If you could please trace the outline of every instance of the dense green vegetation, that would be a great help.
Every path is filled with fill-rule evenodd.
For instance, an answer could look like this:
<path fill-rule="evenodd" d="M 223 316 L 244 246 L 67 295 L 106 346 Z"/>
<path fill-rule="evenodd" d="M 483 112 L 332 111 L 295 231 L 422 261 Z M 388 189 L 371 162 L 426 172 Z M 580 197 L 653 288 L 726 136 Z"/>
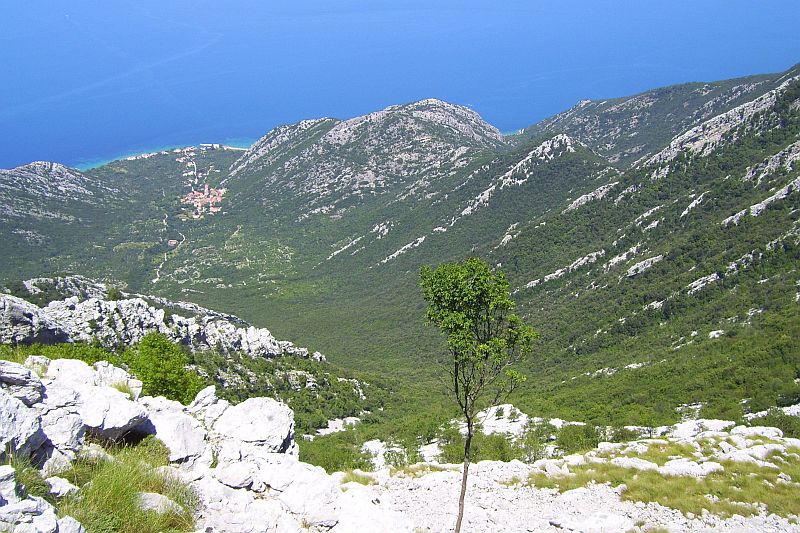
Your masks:
<path fill-rule="evenodd" d="M 761 175 L 761 165 L 800 139 L 799 83 L 785 88 L 774 104 L 725 134 L 714 149 L 703 155 L 682 153 L 667 164 L 633 167 L 627 163 L 663 147 L 673 135 L 769 90 L 787 78 L 782 74 L 702 85 L 693 84 L 656 90 L 639 97 L 593 103 L 570 115 L 575 121 L 549 120 L 502 145 L 471 146 L 473 157 L 423 185 L 392 174 L 382 190 L 335 199 L 340 210 L 313 212 L 309 199 L 275 178 L 284 164 L 320 138 L 333 124 L 325 121 L 257 165 L 230 178 L 228 167 L 241 153 L 206 151 L 193 157 L 202 181 L 229 188 L 221 214 L 194 219 L 177 200 L 187 191 L 187 164 L 179 153 L 112 163 L 88 173 L 94 181 L 125 193 L 103 195 L 96 211 L 54 205 L 74 222 L 27 222 L 48 240 L 36 247 L 4 226 L 3 241 L 9 256 L 0 273 L 16 278 L 67 271 L 124 282 L 126 289 L 190 300 L 269 328 L 277 336 L 325 353 L 333 365 L 296 360 L 227 359 L 215 353 L 193 355 L 162 345 L 174 370 L 188 362 L 200 378 L 179 372 L 161 384 L 158 364 L 142 347 L 108 354 L 93 346 L 36 347 L 25 352 L 117 361 L 145 376 L 147 389 L 186 401 L 201 383 L 217 383 L 222 394 L 234 401 L 262 393 L 278 396 L 295 409 L 299 434 L 312 433 L 332 417 L 359 416 L 363 422 L 351 433 L 301 443 L 304 453 L 331 468 L 360 466 L 360 443 L 389 435 L 412 456 L 418 446 L 443 435 L 441 428 L 457 414 L 436 378 L 436 360 L 445 341 L 434 328 L 425 327 L 418 277 L 419 266 L 477 257 L 506 273 L 521 317 L 541 334 L 523 371 L 529 377 L 509 400 L 531 415 L 589 422 L 590 426 L 672 424 L 680 419 L 679 406 L 700 403 L 702 416 L 740 420 L 744 414 L 800 401 L 800 308 L 797 303 L 800 257 L 800 194 L 796 191 L 735 223 L 722 224 L 725 219 L 770 197 L 797 177 L 798 168 L 780 158 Z M 524 161 L 545 141 L 564 131 L 585 143 L 548 160 Z M 564 447 L 586 447 L 595 437 L 572 428 L 559 437 Z M 333 154 L 355 164 L 375 155 L 360 151 L 362 139 Z M 605 196 L 567 211 L 576 198 L 616 182 Z M 486 205 L 464 217 L 463 210 L 494 185 Z M 381 261 L 424 235 L 425 242 L 390 261 Z M 41 306 L 57 296 L 47 291 L 26 297 Z M 643 272 L 628 274 L 638 262 L 662 256 Z M 612 161 L 603 157 L 641 145 L 642 149 Z M 19 282 L 6 284 L 9 292 L 22 295 L 28 291 Z M 792 420 L 773 415 L 776 424 L 795 432 Z M 449 137 L 432 127 L 426 134 L 443 142 Z M 360 399 L 354 383 L 338 377 L 359 380 L 367 400 Z M 695 291 L 692 284 L 709 275 L 714 279 Z M 581 124 L 598 124 L 599 136 L 581 128 Z M 379 240 L 372 230 L 382 224 L 388 230 Z M 340 444 L 341 451 L 325 451 L 326 442 Z M 360 242 L 333 256 L 334 252 L 360 238 Z M 503 175 L 516 185 L 498 186 Z M 321 159 L 304 163 L 309 173 Z M 21 352 L 1 347 L 7 357 Z M 735 87 L 764 82 L 745 91 Z"/>

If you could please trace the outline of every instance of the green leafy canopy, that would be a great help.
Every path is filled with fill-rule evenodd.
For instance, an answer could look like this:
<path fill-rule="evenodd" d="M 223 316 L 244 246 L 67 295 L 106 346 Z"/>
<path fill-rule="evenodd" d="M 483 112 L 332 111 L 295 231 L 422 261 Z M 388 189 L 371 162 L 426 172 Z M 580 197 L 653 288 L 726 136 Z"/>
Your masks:
<path fill-rule="evenodd" d="M 461 263 L 445 263 L 434 269 L 428 266 L 422 267 L 420 275 L 424 299 L 427 303 L 426 317 L 429 323 L 439 327 L 446 336 L 450 356 L 447 361 L 447 385 L 456 398 L 469 423 L 482 404 L 493 404 L 525 380 L 525 376 L 511 367 L 530 354 L 537 334 L 531 327 L 526 325 L 513 312 L 515 305 L 509 294 L 509 284 L 503 272 L 493 272 L 485 262 L 477 258 L 470 258 Z"/>

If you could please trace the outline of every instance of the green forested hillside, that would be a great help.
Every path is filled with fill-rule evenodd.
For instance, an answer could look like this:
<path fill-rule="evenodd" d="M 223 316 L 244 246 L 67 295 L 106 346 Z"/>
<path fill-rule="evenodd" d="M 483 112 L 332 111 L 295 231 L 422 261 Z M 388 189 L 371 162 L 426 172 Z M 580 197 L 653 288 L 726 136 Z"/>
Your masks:
<path fill-rule="evenodd" d="M 419 266 L 478 256 L 508 274 L 522 313 L 542 336 L 527 369 L 529 380 L 512 401 L 533 413 L 596 422 L 661 423 L 677 419 L 677 406 L 701 402 L 706 416 L 740 416 L 745 411 L 798 402 L 800 369 L 798 318 L 800 215 L 800 86 L 794 69 L 780 74 L 659 89 L 633 97 L 587 103 L 506 138 L 470 110 L 432 99 L 345 121 L 326 119 L 277 128 L 244 152 L 225 149 L 190 149 L 106 165 L 82 174 L 99 197 L 92 209 L 68 202 L 75 219 L 55 225 L 39 214 L 3 218 L 1 230 L 11 252 L 0 273 L 15 278 L 68 271 L 126 283 L 131 289 L 183 299 L 238 315 L 300 345 L 324 352 L 335 364 L 406 384 L 410 402 L 422 406 L 438 388 L 432 359 L 444 348 L 437 332 L 424 324 L 418 278 Z M 205 185 L 226 189 L 218 212 L 196 217 L 180 197 Z M 23 239 L 21 230 L 47 237 L 47 248 Z"/>

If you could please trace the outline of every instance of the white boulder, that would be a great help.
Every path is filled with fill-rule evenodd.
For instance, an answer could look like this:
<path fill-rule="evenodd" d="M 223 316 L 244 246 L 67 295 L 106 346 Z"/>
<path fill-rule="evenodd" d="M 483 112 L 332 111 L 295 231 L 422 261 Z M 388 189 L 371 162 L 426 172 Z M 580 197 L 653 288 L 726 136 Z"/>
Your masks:
<path fill-rule="evenodd" d="M 183 406 L 178 402 L 168 400 L 162 397 L 157 398 L 143 397 L 137 402 L 146 408 L 150 425 L 147 432 L 151 432 L 169 448 L 169 461 L 192 464 L 206 452 L 207 439 L 207 433 L 198 420 L 184 412 Z"/>
<path fill-rule="evenodd" d="M 750 427 L 744 426 L 736 426 L 731 430 L 731 434 L 746 437 L 751 437 L 758 436 L 773 439 L 778 439 L 783 437 L 783 433 L 780 429 L 772 427 L 754 426 Z"/>
<path fill-rule="evenodd" d="M 43 391 L 43 386 L 38 376 L 33 372 L 22 365 L 8 361 L 0 360 L 0 387 L 12 396 L 16 398 L 29 407 L 38 402 L 42 399 Z"/>
<path fill-rule="evenodd" d="M 34 452 L 46 441 L 37 412 L 24 404 L 18 399 L 12 396 L 4 390 L 0 390 L 0 450 L 12 450 L 24 456 L 29 456 Z"/>
<path fill-rule="evenodd" d="M 149 492 L 142 492 L 137 495 L 137 504 L 140 509 L 147 511 L 153 511 L 160 514 L 177 513 L 181 513 L 182 509 L 178 504 L 169 498 L 161 494 Z"/>
<path fill-rule="evenodd" d="M 129 399 L 127 395 L 115 389 L 95 386 L 83 386 L 76 389 L 78 393 L 78 410 L 82 420 L 88 431 L 102 438 L 110 440 L 117 440 L 139 427 L 147 420 L 147 413 L 141 406 Z"/>
<path fill-rule="evenodd" d="M 40 417 L 42 430 L 48 440 L 46 453 L 47 457 L 44 466 L 47 473 L 57 473 L 67 468 L 82 446 L 85 430 L 81 417 L 78 411 L 78 395 L 73 389 L 48 380 L 44 395 L 43 401 L 34 406 Z"/>
<path fill-rule="evenodd" d="M 612 459 L 611 458 L 611 463 L 620 467 L 646 471 L 651 470 L 655 471 L 659 468 L 658 464 L 649 461 L 634 457 L 617 457 Z"/>
<path fill-rule="evenodd" d="M 72 517 L 70 516 L 65 516 L 58 520 L 58 533 L 86 533 L 86 531 L 82 524 Z"/>
<path fill-rule="evenodd" d="M 226 409 L 213 425 L 213 430 L 223 438 L 257 445 L 266 451 L 282 453 L 291 449 L 294 443 L 294 418 L 292 410 L 284 404 L 271 398 L 251 398 L 241 403 Z"/>
<path fill-rule="evenodd" d="M 0 506 L 16 503 L 20 500 L 16 484 L 16 473 L 14 468 L 9 465 L 2 465 L 0 468 Z"/>
<path fill-rule="evenodd" d="M 697 478 L 704 477 L 713 472 L 724 471 L 723 466 L 719 463 L 710 461 L 700 463 L 684 458 L 680 458 L 668 461 L 661 467 L 656 470 L 661 474 L 667 476 L 689 476 Z"/>
<path fill-rule="evenodd" d="M 66 479 L 54 476 L 46 479 L 49 489 L 50 494 L 51 494 L 57 498 L 62 498 L 71 493 L 79 490 L 78 487 L 71 483 Z"/>

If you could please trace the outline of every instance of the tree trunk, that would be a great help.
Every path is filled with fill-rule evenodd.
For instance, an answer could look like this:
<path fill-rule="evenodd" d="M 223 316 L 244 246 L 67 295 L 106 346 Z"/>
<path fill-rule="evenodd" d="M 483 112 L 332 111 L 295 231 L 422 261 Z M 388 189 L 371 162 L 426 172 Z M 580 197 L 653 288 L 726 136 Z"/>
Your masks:
<path fill-rule="evenodd" d="M 467 435 L 465 444 L 464 457 L 459 505 L 457 520 L 455 527 L 455 533 L 460 533 L 464 510 L 465 496 L 467 487 L 468 471 L 470 462 L 471 444 L 473 433 L 472 419 L 467 418 Z"/>

